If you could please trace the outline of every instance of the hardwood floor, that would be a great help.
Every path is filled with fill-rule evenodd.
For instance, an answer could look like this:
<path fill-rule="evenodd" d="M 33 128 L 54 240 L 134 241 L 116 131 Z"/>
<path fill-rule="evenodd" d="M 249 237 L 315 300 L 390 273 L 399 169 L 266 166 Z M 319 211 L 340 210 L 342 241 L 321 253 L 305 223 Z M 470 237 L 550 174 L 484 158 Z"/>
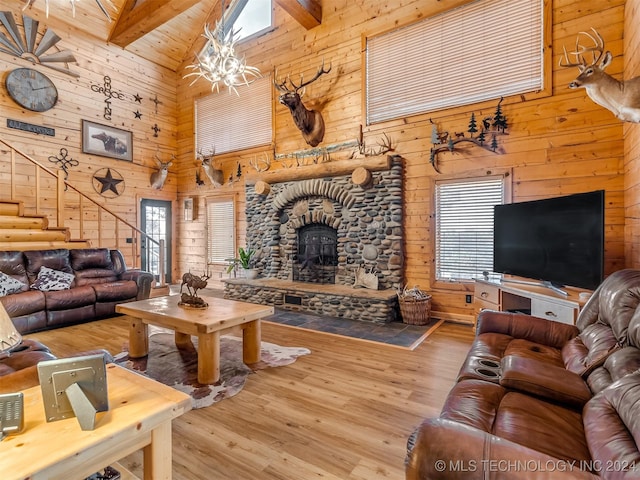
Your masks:
<path fill-rule="evenodd" d="M 265 480 L 270 479 L 305 480 L 315 478 L 334 480 L 403 479 L 406 438 L 423 418 L 438 414 L 473 338 L 471 326 L 445 324 L 413 351 L 263 322 L 263 340 L 285 345 L 311 348 L 311 355 L 301 357 L 293 365 L 265 370 L 251 376 L 240 394 L 209 407 L 188 412 L 173 422 L 173 478 L 177 480 Z M 48 345 L 57 355 L 100 347 L 117 354 L 128 337 L 128 317 L 110 319 L 29 335 Z M 140 476 L 142 456 L 138 453 L 123 459 L 122 464 Z"/>

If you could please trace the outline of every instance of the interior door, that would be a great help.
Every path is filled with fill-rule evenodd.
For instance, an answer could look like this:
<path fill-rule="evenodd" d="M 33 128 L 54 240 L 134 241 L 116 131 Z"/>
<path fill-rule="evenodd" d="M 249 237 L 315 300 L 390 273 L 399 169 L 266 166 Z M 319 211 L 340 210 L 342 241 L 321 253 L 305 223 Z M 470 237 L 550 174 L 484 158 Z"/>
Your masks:
<path fill-rule="evenodd" d="M 141 230 L 158 242 L 164 239 L 165 279 L 166 284 L 171 284 L 171 273 L 172 267 L 171 262 L 172 240 L 171 230 L 172 220 L 171 202 L 169 201 L 150 199 L 142 199 L 141 204 Z M 143 238 L 141 242 L 141 268 L 152 273 L 158 282 L 160 271 L 160 250 L 158 245 Z"/>

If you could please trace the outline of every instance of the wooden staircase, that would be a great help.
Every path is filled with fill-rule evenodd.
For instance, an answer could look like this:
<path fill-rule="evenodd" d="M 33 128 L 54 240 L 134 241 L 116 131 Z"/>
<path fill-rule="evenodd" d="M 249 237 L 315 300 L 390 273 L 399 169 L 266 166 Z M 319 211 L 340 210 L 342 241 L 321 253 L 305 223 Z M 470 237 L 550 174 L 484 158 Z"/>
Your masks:
<path fill-rule="evenodd" d="M 68 249 L 87 248 L 91 247 L 90 240 L 77 240 L 71 239 L 69 229 L 64 227 L 49 227 L 47 216 L 37 215 L 25 215 L 23 205 L 21 201 L 0 200 L 0 251 L 19 251 L 64 248 Z"/>

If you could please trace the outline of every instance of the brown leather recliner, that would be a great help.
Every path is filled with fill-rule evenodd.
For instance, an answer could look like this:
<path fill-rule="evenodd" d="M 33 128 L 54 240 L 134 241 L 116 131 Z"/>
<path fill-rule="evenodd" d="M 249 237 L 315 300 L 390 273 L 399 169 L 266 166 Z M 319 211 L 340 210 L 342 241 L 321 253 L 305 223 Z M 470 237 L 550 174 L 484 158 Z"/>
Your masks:
<path fill-rule="evenodd" d="M 626 269 L 613 273 L 597 288 L 580 313 L 576 326 L 564 324 L 522 314 L 490 311 L 484 311 L 479 314 L 475 339 L 467 357 L 460 370 L 458 380 L 474 378 L 492 379 L 481 373 L 487 373 L 483 366 L 487 361 L 501 364 L 506 357 L 511 356 L 530 359 L 550 367 L 559 367 L 584 377 L 595 394 L 617 379 L 640 368 L 640 342 L 636 345 L 629 345 L 627 331 L 634 316 L 640 314 L 637 308 L 640 304 L 640 270 Z M 494 375 L 493 381 L 498 382 L 498 375 Z"/>

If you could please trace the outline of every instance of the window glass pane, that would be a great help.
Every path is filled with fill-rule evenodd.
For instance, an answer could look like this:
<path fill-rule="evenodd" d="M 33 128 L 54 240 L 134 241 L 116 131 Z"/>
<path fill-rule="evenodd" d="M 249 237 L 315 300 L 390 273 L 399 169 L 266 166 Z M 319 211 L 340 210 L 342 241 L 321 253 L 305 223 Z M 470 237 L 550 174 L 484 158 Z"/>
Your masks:
<path fill-rule="evenodd" d="M 207 206 L 207 243 L 208 263 L 222 263 L 235 256 L 235 210 L 233 200 L 220 200 L 208 201 Z"/>
<path fill-rule="evenodd" d="M 366 50 L 366 104 L 368 124 L 460 105 L 465 105 L 516 94 L 541 90 L 543 86 L 543 0 L 480 0 L 391 32 L 368 38 Z"/>
<path fill-rule="evenodd" d="M 504 203 L 504 177 L 491 177 L 493 178 L 452 181 L 436 183 L 436 279 L 445 281 L 470 280 L 481 276 L 483 271 L 491 272 L 493 267 L 493 206 Z"/>
<path fill-rule="evenodd" d="M 245 6 L 242 10 L 233 24 L 233 28 L 234 32 L 238 32 L 235 40 L 241 40 L 261 31 L 271 27 L 272 15 L 271 0 L 248 0 Z"/>

